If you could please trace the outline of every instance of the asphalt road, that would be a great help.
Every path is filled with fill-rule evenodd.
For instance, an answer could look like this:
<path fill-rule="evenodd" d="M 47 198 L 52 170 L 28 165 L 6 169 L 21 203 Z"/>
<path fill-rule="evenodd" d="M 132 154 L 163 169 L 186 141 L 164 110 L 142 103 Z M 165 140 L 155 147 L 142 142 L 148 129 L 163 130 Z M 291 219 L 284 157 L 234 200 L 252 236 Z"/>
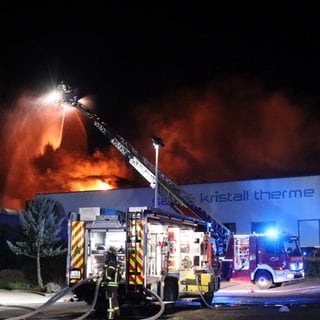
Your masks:
<path fill-rule="evenodd" d="M 255 285 L 246 283 L 234 282 L 224 283 L 219 291 L 215 293 L 215 296 L 213 300 L 213 304 L 247 304 L 251 305 L 256 304 L 269 305 L 286 304 L 294 305 L 292 304 L 316 304 L 320 303 L 320 279 L 306 279 L 304 280 L 290 283 L 283 285 L 280 287 L 276 287 L 264 290 L 257 289 Z"/>
<path fill-rule="evenodd" d="M 285 307 L 281 305 L 270 306 L 254 305 L 237 305 L 226 307 L 219 307 L 211 309 L 208 308 L 204 309 L 199 309 L 177 310 L 173 315 L 165 315 L 160 319 L 183 320 L 206 320 L 210 319 L 219 320 L 245 320 L 249 319 L 264 320 L 295 320 L 295 319 L 299 320 L 303 319 L 307 320 L 319 319 L 320 309 L 320 304 L 316 305 L 290 306 Z"/>
<path fill-rule="evenodd" d="M 199 304 L 194 305 L 188 304 L 177 304 L 175 313 L 168 315 L 163 315 L 158 319 L 191 320 L 213 319 L 224 320 L 251 319 L 265 320 L 276 319 L 320 319 L 320 279 L 314 279 L 291 284 L 282 287 L 265 290 L 256 290 L 254 286 L 246 283 L 223 283 L 221 288 L 215 295 L 212 306 L 208 307 L 204 307 Z M 31 313 L 52 298 L 49 294 L 48 296 L 28 292 L 0 290 L 0 319 L 16 319 L 17 316 L 22 319 L 25 314 Z M 32 316 L 30 319 L 63 319 L 65 320 L 81 318 L 90 308 L 85 303 L 76 301 L 72 302 L 72 295 L 66 295 L 44 310 Z M 128 310 L 123 310 L 121 319 L 145 319 L 151 316 L 142 315 Z M 93 312 L 88 315 L 86 319 L 104 319 L 104 315 L 98 315 Z M 159 308 L 154 310 L 155 314 Z"/>

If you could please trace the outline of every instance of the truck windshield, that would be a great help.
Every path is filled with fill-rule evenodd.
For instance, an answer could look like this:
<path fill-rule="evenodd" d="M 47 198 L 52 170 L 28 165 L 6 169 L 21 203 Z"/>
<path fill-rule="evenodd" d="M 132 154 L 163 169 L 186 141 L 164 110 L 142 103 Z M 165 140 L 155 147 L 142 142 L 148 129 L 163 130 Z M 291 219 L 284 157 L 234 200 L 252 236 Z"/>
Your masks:
<path fill-rule="evenodd" d="M 284 238 L 284 246 L 285 252 L 286 252 L 288 256 L 301 256 L 302 253 L 301 252 L 300 246 L 299 246 L 297 238 L 293 238 L 287 237 L 289 238 Z"/>

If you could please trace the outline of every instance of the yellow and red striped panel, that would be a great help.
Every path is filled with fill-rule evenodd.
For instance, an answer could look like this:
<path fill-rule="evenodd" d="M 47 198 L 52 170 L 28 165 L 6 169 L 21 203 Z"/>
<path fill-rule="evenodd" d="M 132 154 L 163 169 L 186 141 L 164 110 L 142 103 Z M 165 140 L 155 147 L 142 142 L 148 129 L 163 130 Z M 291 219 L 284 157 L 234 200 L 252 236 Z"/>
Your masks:
<path fill-rule="evenodd" d="M 70 270 L 76 269 L 80 270 L 81 274 L 81 279 L 79 279 L 79 282 L 82 278 L 83 280 L 84 268 L 84 222 L 82 221 L 72 221 L 71 246 L 70 266 Z"/>
<path fill-rule="evenodd" d="M 144 245 L 143 222 L 140 218 L 135 220 L 131 221 L 131 236 L 132 238 L 129 259 L 129 284 L 142 285 L 144 277 L 143 272 L 143 262 L 144 256 L 143 251 Z M 135 237 L 132 236 L 135 235 Z"/>

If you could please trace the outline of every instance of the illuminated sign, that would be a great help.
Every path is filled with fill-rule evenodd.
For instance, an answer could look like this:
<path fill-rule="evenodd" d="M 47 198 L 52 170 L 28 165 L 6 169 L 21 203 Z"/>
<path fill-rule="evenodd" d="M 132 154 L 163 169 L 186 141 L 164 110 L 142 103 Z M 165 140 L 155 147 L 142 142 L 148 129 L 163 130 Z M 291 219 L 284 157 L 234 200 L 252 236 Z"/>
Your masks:
<path fill-rule="evenodd" d="M 239 192 L 232 193 L 232 192 L 221 193 L 217 191 L 211 194 L 200 193 L 200 199 L 201 203 L 224 202 L 242 201 L 257 200 L 274 200 L 291 199 L 310 198 L 315 196 L 315 190 L 312 188 L 305 189 L 280 190 L 265 190 L 261 189 L 257 190 L 243 190 Z"/>

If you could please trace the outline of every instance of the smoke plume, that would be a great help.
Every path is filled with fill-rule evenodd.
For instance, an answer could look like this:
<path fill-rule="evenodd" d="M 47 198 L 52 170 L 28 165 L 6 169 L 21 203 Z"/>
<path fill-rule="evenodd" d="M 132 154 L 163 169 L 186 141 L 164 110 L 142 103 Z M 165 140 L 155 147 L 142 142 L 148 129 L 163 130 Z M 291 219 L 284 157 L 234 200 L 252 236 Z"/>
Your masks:
<path fill-rule="evenodd" d="M 137 112 L 139 116 L 137 128 L 144 127 L 144 135 L 155 134 L 162 138 L 165 145 L 159 152 L 159 168 L 177 183 L 182 184 L 279 177 L 319 174 L 320 137 L 320 128 L 314 106 L 310 101 L 294 100 L 291 94 L 285 94 L 284 92 L 267 90 L 261 83 L 243 78 L 235 78 L 211 83 L 207 88 L 195 90 L 185 89 L 162 101 L 148 105 L 149 109 L 143 106 Z"/>
<path fill-rule="evenodd" d="M 155 155 L 151 140 L 152 135 L 159 136 L 165 144 L 159 153 L 159 168 L 171 179 L 178 184 L 225 181 L 232 180 L 318 174 L 320 146 L 319 139 L 320 127 L 311 105 L 304 102 L 296 102 L 290 96 L 279 91 L 269 91 L 256 81 L 238 78 L 233 80 L 215 82 L 203 89 L 185 88 L 163 97 L 132 108 L 134 123 L 127 141 L 152 162 Z M 112 146 L 97 147 L 94 152 L 88 152 L 88 147 L 85 121 L 76 110 L 70 111 L 54 106 L 48 108 L 42 99 L 30 93 L 24 93 L 7 109 L 10 110 L 2 120 L 1 136 L 2 156 L 0 160 L 1 169 L 1 207 L 16 209 L 24 207 L 24 201 L 34 198 L 35 193 L 59 192 L 106 189 L 137 185 L 136 175 L 117 150 Z"/>
<path fill-rule="evenodd" d="M 66 110 L 61 107 L 49 104 L 43 98 L 35 96 L 30 93 L 24 93 L 11 107 L 3 120 L 1 136 L 2 151 L 1 166 L 1 207 L 15 209 L 25 208 L 25 200 L 33 199 L 36 193 L 60 192 L 107 189 L 119 187 L 132 176 L 126 164 L 114 150 L 102 149 L 89 154 L 87 149 L 87 136 L 84 121 L 75 109 Z"/>

